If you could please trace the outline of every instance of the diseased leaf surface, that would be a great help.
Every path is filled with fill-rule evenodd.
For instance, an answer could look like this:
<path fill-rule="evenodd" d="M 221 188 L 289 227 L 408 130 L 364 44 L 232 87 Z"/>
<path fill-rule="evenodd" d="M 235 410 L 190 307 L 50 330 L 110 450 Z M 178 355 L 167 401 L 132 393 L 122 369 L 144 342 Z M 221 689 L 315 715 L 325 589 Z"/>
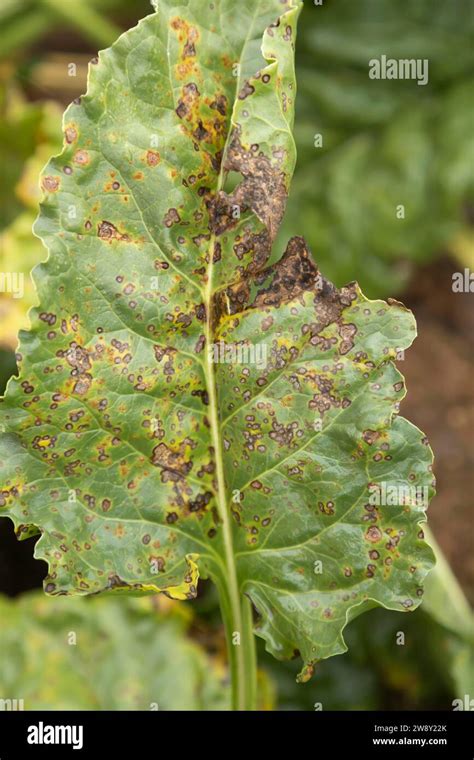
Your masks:
<path fill-rule="evenodd" d="M 410 344 L 416 331 L 412 315 L 400 304 L 365 300 L 355 285 L 338 291 L 322 279 L 317 286 L 317 273 L 301 240 L 293 239 L 281 263 L 271 270 L 253 304 L 236 317 L 222 319 L 220 335 L 226 342 L 244 340 L 253 334 L 272 342 L 271 358 L 265 370 L 219 365 L 218 384 L 222 390 L 221 415 L 230 490 L 238 489 L 244 497 L 232 510 L 237 523 L 236 550 L 243 584 L 262 616 L 261 632 L 275 655 L 288 657 L 298 648 L 307 662 L 344 650 L 341 631 L 348 619 L 378 602 L 395 609 L 413 609 L 422 595 L 421 582 L 432 557 L 417 523 L 423 517 L 423 504 L 379 507 L 371 494 L 388 482 L 392 488 L 411 484 L 415 495 L 431 491 L 431 454 L 419 431 L 405 420 L 396 416 L 405 391 L 402 377 L 390 359 Z M 291 280 L 290 301 L 280 300 L 286 288 L 274 286 Z M 313 288 L 293 297 L 299 286 L 313 281 Z"/>
<path fill-rule="evenodd" d="M 0 439 L 3 513 L 15 520 L 20 537 L 41 530 L 36 555 L 49 561 L 48 594 L 90 594 L 108 589 L 166 593 L 176 599 L 193 598 L 200 574 L 249 595 L 260 615 L 258 631 L 276 657 L 289 657 L 298 649 L 306 664 L 302 678 L 310 676 L 313 661 L 343 651 L 342 628 L 351 617 L 376 604 L 408 611 L 419 603 L 432 556 L 419 527 L 424 505 L 372 506 L 368 487 L 385 482 L 431 488 L 431 454 L 419 430 L 397 416 L 404 380 L 391 361 L 415 338 L 414 318 L 401 304 L 365 300 L 355 283 L 338 291 L 321 276 L 302 238 L 293 238 L 277 265 L 267 265 L 283 214 L 295 160 L 292 132 L 297 3 L 274 1 L 159 2 L 157 11 L 124 36 L 91 67 L 88 94 L 66 112 L 64 153 L 50 162 L 41 181 L 46 195 L 36 230 L 50 250 L 50 259 L 34 273 L 41 302 L 21 343 L 21 376 L 10 383 L 1 418 L 7 432 Z M 225 358 L 253 349 L 255 361 Z"/>

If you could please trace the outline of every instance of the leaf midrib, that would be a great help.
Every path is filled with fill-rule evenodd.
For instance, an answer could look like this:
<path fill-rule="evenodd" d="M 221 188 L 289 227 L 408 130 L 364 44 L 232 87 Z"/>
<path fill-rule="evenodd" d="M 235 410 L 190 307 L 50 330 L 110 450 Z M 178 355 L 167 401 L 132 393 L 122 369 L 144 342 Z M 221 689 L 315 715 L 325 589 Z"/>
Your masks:
<path fill-rule="evenodd" d="M 217 237 L 213 231 L 209 244 L 209 261 L 205 294 L 206 321 L 205 366 L 206 383 L 208 388 L 210 427 L 216 465 L 217 510 L 222 524 L 224 551 L 224 565 L 227 572 L 226 580 L 232 618 L 227 624 L 234 630 L 244 636 L 240 586 L 238 579 L 230 512 L 227 507 L 226 490 L 222 438 L 215 372 L 210 348 L 213 342 L 213 307 L 214 295 L 213 282 L 214 254 Z M 239 91 L 241 86 L 240 70 L 236 82 L 232 111 L 216 188 L 216 196 L 223 189 L 225 177 L 225 162 L 234 126 L 234 113 Z M 238 695 L 239 702 L 243 702 L 246 687 L 245 680 L 246 665 L 243 649 L 240 645 L 237 649 L 237 664 L 240 675 L 237 681 Z M 241 61 L 255 24 L 259 4 L 257 1 L 251 23 L 241 51 L 239 62 Z"/>

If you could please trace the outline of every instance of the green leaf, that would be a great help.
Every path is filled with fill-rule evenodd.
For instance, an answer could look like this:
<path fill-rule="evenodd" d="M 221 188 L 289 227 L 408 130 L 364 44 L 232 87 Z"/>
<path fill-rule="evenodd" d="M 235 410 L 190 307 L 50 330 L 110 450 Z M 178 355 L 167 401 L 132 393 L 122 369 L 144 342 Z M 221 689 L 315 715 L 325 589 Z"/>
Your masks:
<path fill-rule="evenodd" d="M 344 657 L 335 657 L 322 661 L 317 668 L 317 676 L 306 684 L 294 683 L 299 664 L 295 661 L 279 662 L 263 652 L 259 658 L 260 665 L 269 671 L 277 686 L 279 710 L 315 710 L 318 703 L 326 710 L 390 710 L 451 709 L 453 698 L 470 692 L 470 686 L 462 689 L 462 683 L 453 683 L 452 677 L 461 663 L 460 640 L 438 624 L 425 612 L 425 598 L 423 604 L 413 614 L 407 615 L 378 608 L 358 617 L 349 624 L 344 634 L 349 650 Z M 467 666 L 464 672 L 464 683 L 471 677 Z M 400 633 L 404 633 L 404 646 L 400 645 Z"/>
<path fill-rule="evenodd" d="M 0 644 L 2 655 L 0 666 L 0 691 L 3 699 L 22 699 L 26 710 L 178 710 L 227 709 L 229 704 L 229 689 L 223 685 L 226 673 L 217 660 L 211 658 L 187 636 L 188 620 L 175 609 L 166 611 L 157 609 L 154 599 L 124 599 L 104 598 L 52 600 L 31 592 L 14 601 L 0 596 Z"/>
<path fill-rule="evenodd" d="M 445 649 L 447 654 L 446 661 L 448 670 L 456 689 L 456 696 L 462 700 L 465 694 L 469 694 L 474 678 L 474 614 L 466 597 L 460 585 L 450 567 L 441 549 L 429 531 L 428 536 L 436 557 L 436 566 L 427 579 L 425 598 L 423 608 L 424 612 L 436 621 L 446 632 L 446 638 Z"/>
<path fill-rule="evenodd" d="M 397 416 L 405 385 L 392 361 L 412 342 L 416 332 L 412 315 L 398 302 L 367 301 L 355 283 L 337 291 L 320 273 L 302 238 L 292 238 L 277 264 L 268 264 L 284 210 L 295 160 L 292 130 L 295 91 L 294 48 L 299 2 L 268 0 L 159 2 L 158 11 L 122 37 L 91 66 L 88 94 L 65 113 L 65 150 L 47 166 L 41 182 L 46 193 L 36 230 L 50 250 L 49 260 L 34 272 L 41 306 L 32 312 L 32 330 L 21 337 L 20 378 L 11 380 L 3 406 L 0 463 L 3 514 L 13 518 L 20 536 L 38 526 L 41 534 L 35 554 L 50 564 L 44 590 L 51 594 L 90 594 L 102 591 L 163 592 L 176 599 L 194 598 L 199 575 L 212 578 L 218 586 L 235 672 L 240 672 L 239 689 L 247 689 L 242 675 L 252 669 L 250 600 L 259 614 L 257 631 L 275 657 L 290 657 L 298 649 L 305 663 L 302 680 L 310 676 L 315 661 L 344 651 L 343 627 L 356 615 L 375 605 L 412 611 L 421 601 L 422 581 L 433 561 L 419 526 L 428 499 L 373 505 L 379 487 L 432 489 L 431 453 L 419 430 Z M 230 645 L 240 633 L 242 646 Z"/>
<path fill-rule="evenodd" d="M 436 557 L 436 565 L 426 582 L 426 591 L 423 608 L 425 613 L 429 614 L 438 623 L 460 637 L 474 641 L 474 615 L 467 599 L 445 556 L 429 530 L 428 533 L 429 540 Z"/>

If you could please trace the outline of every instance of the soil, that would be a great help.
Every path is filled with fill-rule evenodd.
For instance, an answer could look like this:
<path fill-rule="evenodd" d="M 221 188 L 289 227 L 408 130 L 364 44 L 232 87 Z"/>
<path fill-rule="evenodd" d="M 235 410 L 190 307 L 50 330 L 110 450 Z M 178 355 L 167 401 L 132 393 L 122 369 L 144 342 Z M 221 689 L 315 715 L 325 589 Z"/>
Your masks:
<path fill-rule="evenodd" d="M 474 322 L 473 295 L 469 293 L 454 293 L 452 289 L 452 273 L 463 269 L 447 256 L 418 271 L 409 288 L 399 299 L 415 313 L 418 325 L 418 338 L 398 366 L 405 376 L 408 392 L 400 412 L 425 432 L 435 453 L 435 472 L 437 479 L 437 495 L 431 503 L 429 514 L 430 525 L 472 605 L 474 601 L 473 501 L 474 489 Z"/>

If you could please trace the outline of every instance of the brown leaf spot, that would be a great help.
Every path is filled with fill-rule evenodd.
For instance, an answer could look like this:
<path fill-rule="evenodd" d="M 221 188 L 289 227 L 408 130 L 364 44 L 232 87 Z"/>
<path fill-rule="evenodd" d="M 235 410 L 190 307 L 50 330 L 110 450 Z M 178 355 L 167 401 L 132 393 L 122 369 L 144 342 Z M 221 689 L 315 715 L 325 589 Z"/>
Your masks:
<path fill-rule="evenodd" d="M 178 105 L 176 109 L 177 116 L 181 119 L 190 118 L 194 107 L 197 103 L 200 94 L 196 83 L 190 82 L 183 87 L 182 92 L 182 96 L 178 102 Z"/>
<path fill-rule="evenodd" d="M 218 111 L 221 115 L 225 117 L 227 112 L 227 97 L 223 94 L 219 94 L 221 95 L 216 96 L 215 100 L 210 103 L 210 108 Z"/>
<path fill-rule="evenodd" d="M 172 225 L 181 221 L 178 211 L 174 208 L 170 208 L 167 212 L 164 217 L 163 221 L 166 227 L 168 228 L 172 227 Z"/>
<path fill-rule="evenodd" d="M 148 166 L 153 167 L 157 166 L 159 164 L 160 160 L 160 154 L 156 151 L 149 150 L 146 155 L 146 159 Z"/>
<path fill-rule="evenodd" d="M 379 528 L 375 526 L 370 526 L 367 530 L 365 534 L 365 539 L 373 543 L 376 543 L 382 539 L 382 534 Z"/>
<path fill-rule="evenodd" d="M 192 468 L 192 462 L 185 460 L 183 452 L 184 446 L 182 445 L 179 450 L 174 450 L 163 443 L 161 443 L 154 448 L 151 461 L 154 465 L 162 468 L 167 480 L 177 480 L 187 475 Z"/>
<path fill-rule="evenodd" d="M 80 150 L 78 151 L 77 151 L 73 159 L 76 164 L 83 166 L 89 164 L 90 160 L 90 156 L 87 150 Z"/>
<path fill-rule="evenodd" d="M 42 178 L 42 186 L 45 191 L 50 192 L 55 192 L 59 189 L 60 183 L 60 178 L 49 175 Z"/>
<path fill-rule="evenodd" d="M 244 84 L 239 93 L 238 98 L 241 100 L 243 100 L 255 92 L 255 90 L 254 86 L 250 85 L 249 81 L 247 80 Z"/>
<path fill-rule="evenodd" d="M 65 139 L 68 144 L 71 144 L 77 140 L 78 134 L 77 130 L 72 126 L 68 126 L 65 130 Z"/>
<path fill-rule="evenodd" d="M 380 437 L 380 433 L 377 433 L 379 432 L 372 430 L 368 429 L 364 431 L 362 436 L 364 441 L 369 445 L 371 445 Z"/>
<path fill-rule="evenodd" d="M 116 240 L 125 242 L 130 240 L 129 236 L 125 234 L 121 234 L 115 226 L 110 222 L 103 220 L 98 226 L 98 237 L 102 239 L 108 241 Z"/>

